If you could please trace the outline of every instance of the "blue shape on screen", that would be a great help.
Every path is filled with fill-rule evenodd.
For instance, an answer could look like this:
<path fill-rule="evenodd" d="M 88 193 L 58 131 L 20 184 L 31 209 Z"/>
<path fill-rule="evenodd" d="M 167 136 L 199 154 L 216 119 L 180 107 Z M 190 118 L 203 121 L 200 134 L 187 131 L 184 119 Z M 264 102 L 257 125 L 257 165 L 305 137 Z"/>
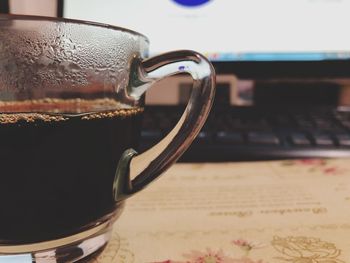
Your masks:
<path fill-rule="evenodd" d="M 205 4 L 210 1 L 212 0 L 172 0 L 175 2 L 180 5 L 187 7 L 194 7 L 199 6 Z"/>

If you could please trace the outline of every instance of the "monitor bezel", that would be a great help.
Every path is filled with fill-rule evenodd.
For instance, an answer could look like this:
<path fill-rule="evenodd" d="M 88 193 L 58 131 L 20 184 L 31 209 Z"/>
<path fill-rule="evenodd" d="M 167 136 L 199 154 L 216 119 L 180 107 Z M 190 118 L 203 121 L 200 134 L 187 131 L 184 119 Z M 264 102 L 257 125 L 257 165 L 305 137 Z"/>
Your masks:
<path fill-rule="evenodd" d="M 212 62 L 218 74 L 233 74 L 239 78 L 248 79 L 335 79 L 350 78 L 350 59 L 345 59 L 343 60 L 334 60 L 312 61 L 240 61 L 218 62 L 216 61 Z"/>

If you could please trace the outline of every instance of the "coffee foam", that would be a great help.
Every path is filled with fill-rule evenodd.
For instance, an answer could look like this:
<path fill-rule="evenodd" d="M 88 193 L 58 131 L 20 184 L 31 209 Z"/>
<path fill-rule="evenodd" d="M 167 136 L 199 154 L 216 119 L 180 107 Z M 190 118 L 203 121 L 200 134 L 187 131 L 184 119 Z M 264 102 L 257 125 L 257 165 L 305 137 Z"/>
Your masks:
<path fill-rule="evenodd" d="M 40 120 L 46 122 L 55 122 L 68 120 L 68 118 L 63 116 L 57 115 L 58 116 L 45 114 L 35 113 L 17 113 L 9 114 L 5 113 L 7 114 L 0 114 L 0 124 L 11 124 L 16 123 L 19 121 L 24 121 L 28 123 L 33 122 Z"/>
<path fill-rule="evenodd" d="M 0 101 L 0 124 L 8 124 L 15 123 L 19 121 L 24 121 L 28 123 L 36 121 L 52 122 L 67 121 L 71 116 L 79 117 L 83 120 L 120 117 L 123 118 L 143 112 L 143 108 L 137 107 L 132 107 L 107 98 L 90 100 L 80 99 L 55 99 L 47 98 L 45 99 L 17 101 Z"/>
<path fill-rule="evenodd" d="M 129 109 L 122 109 L 113 111 L 101 112 L 97 113 L 93 113 L 82 116 L 81 120 L 88 120 L 95 119 L 108 118 L 119 117 L 123 118 L 138 114 L 139 113 L 143 112 L 143 108 L 131 108 Z"/>

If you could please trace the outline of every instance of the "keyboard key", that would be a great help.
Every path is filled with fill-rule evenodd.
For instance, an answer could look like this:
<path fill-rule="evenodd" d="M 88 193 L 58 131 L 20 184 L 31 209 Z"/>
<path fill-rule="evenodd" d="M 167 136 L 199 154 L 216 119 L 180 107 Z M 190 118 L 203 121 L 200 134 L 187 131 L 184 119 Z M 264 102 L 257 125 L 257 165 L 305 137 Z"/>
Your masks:
<path fill-rule="evenodd" d="M 350 120 L 345 120 L 347 121 L 342 121 L 341 124 L 345 127 L 349 129 L 350 127 Z"/>
<path fill-rule="evenodd" d="M 323 146 L 332 146 L 334 145 L 334 141 L 333 140 L 330 136 L 331 135 L 325 134 L 313 134 L 313 136 L 315 140 L 316 145 Z"/>
<path fill-rule="evenodd" d="M 202 129 L 202 132 L 201 130 L 195 139 L 195 142 L 198 143 L 209 143 L 211 140 L 211 134 L 208 132 L 204 130 L 204 132 Z"/>
<path fill-rule="evenodd" d="M 244 119 L 246 120 L 241 120 L 242 123 L 244 123 L 244 125 L 243 127 L 248 130 L 257 130 L 266 129 L 268 128 L 268 124 L 265 119 Z"/>
<path fill-rule="evenodd" d="M 244 143 L 244 139 L 241 133 L 237 132 L 225 131 L 222 131 L 218 132 L 216 137 L 216 141 L 220 143 L 237 144 L 242 144 Z"/>
<path fill-rule="evenodd" d="M 313 121 L 305 116 L 300 116 L 300 115 L 295 117 L 295 120 L 299 127 L 305 129 L 310 129 L 314 128 L 314 124 Z"/>
<path fill-rule="evenodd" d="M 279 144 L 279 140 L 277 136 L 274 133 L 270 132 L 249 132 L 248 135 L 248 142 L 252 144 L 260 144 L 273 145 L 277 145 Z"/>
<path fill-rule="evenodd" d="M 335 111 L 334 113 L 334 117 L 340 121 L 342 122 L 343 121 L 349 120 L 350 116 L 350 112 L 348 111 Z"/>
<path fill-rule="evenodd" d="M 339 133 L 341 134 L 336 134 L 336 137 L 340 146 L 350 146 L 350 135 L 347 133 Z"/>
<path fill-rule="evenodd" d="M 268 118 L 270 118 L 270 122 L 273 127 L 278 128 L 285 128 L 294 127 L 296 126 L 295 121 L 291 119 L 289 115 L 285 114 L 280 114 L 280 115 L 276 113 L 276 115 L 272 115 Z"/>
<path fill-rule="evenodd" d="M 322 130 L 332 129 L 335 125 L 333 121 L 329 119 L 327 119 L 315 118 L 314 120 L 318 129 L 324 129 Z"/>
<path fill-rule="evenodd" d="M 302 133 L 292 133 L 291 136 L 291 140 L 294 145 L 303 146 L 307 146 L 311 145 L 311 143 L 309 139 L 307 138 L 306 134 Z"/>

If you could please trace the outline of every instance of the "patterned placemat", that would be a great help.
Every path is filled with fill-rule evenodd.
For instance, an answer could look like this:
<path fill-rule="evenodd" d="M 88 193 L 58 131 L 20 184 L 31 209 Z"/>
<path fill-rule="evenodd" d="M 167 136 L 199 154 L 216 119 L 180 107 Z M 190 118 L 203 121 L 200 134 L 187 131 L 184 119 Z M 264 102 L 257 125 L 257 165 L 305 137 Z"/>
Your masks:
<path fill-rule="evenodd" d="M 153 262 L 172 263 L 301 263 L 345 263 L 350 261 L 350 159 L 314 159 L 304 160 L 244 163 L 200 164 L 177 164 L 151 186 L 128 200 L 125 211 L 115 224 L 112 240 L 102 252 L 89 260 L 94 263 L 108 263 L 112 262 L 135 263 Z"/>

